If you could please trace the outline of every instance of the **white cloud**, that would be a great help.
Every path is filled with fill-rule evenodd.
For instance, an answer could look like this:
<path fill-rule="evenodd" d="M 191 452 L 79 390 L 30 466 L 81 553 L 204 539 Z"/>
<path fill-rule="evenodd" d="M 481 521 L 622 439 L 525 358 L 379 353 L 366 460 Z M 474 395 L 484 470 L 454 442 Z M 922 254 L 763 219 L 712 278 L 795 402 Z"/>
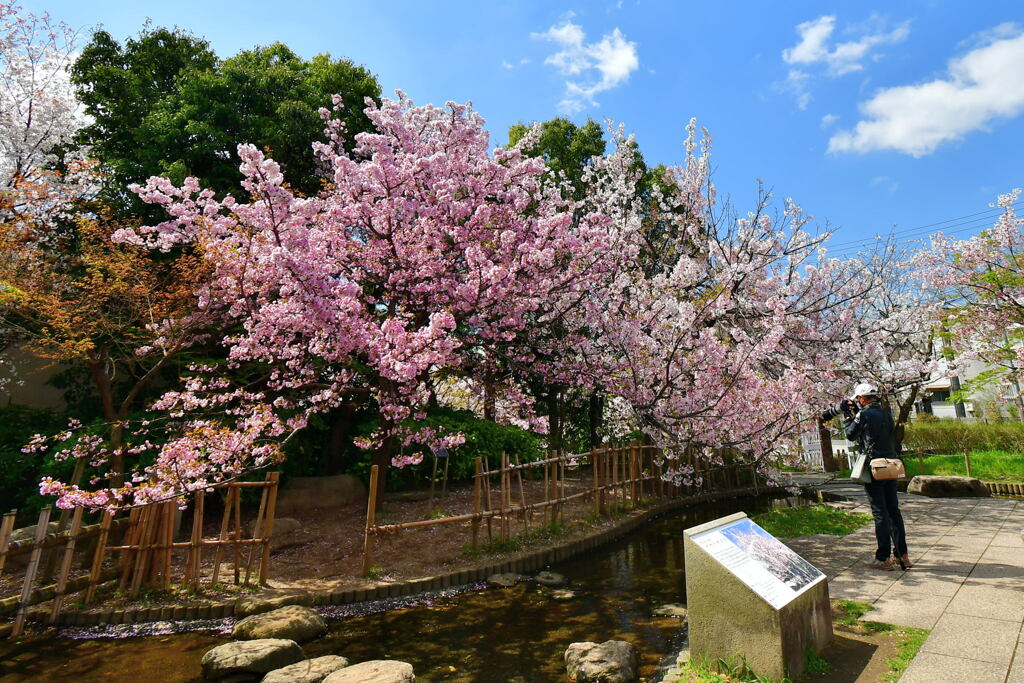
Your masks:
<path fill-rule="evenodd" d="M 532 39 L 552 41 L 562 49 L 546 58 L 545 63 L 554 66 L 562 75 L 580 78 L 565 81 L 566 95 L 558 106 L 565 113 L 575 113 L 589 106 L 597 106 L 595 95 L 624 84 L 639 66 L 636 43 L 626 40 L 620 29 L 616 28 L 597 42 L 585 43 L 586 35 L 580 26 L 567 20 L 562 25 L 550 27 L 546 32 L 530 34 Z"/>
<path fill-rule="evenodd" d="M 796 46 L 783 50 L 782 57 L 787 64 L 800 65 L 825 64 L 830 75 L 837 76 L 863 69 L 863 62 L 874 48 L 880 45 L 898 43 L 906 39 L 909 34 L 909 21 L 905 21 L 890 30 L 885 30 L 884 26 L 885 22 L 878 17 L 873 17 L 869 22 L 876 32 L 863 35 L 855 40 L 838 43 L 830 47 L 829 42 L 835 30 L 836 21 L 834 16 L 825 15 L 814 20 L 803 22 L 795 28 L 801 39 Z"/>
<path fill-rule="evenodd" d="M 1024 111 L 1024 33 L 1018 28 L 1012 37 L 1006 37 L 1004 28 L 999 32 L 989 34 L 989 42 L 949 62 L 947 77 L 919 84 L 882 89 L 859 107 L 864 117 L 853 129 L 837 132 L 829 141 L 829 152 L 863 152 L 891 149 L 918 157 L 931 153 L 942 143 L 959 139 L 969 132 L 985 128 L 992 119 L 999 117 L 1013 117 Z"/>
<path fill-rule="evenodd" d="M 515 68 L 515 65 L 514 65 L 503 59 L 501 62 L 501 66 L 506 69 L 511 70 Z"/>
<path fill-rule="evenodd" d="M 820 125 L 823 130 L 830 127 L 840 118 L 834 114 L 826 114 L 821 118 Z"/>

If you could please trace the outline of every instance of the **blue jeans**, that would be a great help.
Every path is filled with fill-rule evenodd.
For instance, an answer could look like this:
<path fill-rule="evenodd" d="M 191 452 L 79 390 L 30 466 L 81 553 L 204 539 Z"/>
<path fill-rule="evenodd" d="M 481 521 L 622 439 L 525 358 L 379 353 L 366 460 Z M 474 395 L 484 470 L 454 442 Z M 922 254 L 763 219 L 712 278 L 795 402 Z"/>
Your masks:
<path fill-rule="evenodd" d="M 873 481 L 864 485 L 870 504 L 874 521 L 877 546 L 875 556 L 876 560 L 885 561 L 892 555 L 902 556 L 907 553 L 906 534 L 903 519 L 898 506 L 897 485 L 895 480 L 887 481 Z"/>

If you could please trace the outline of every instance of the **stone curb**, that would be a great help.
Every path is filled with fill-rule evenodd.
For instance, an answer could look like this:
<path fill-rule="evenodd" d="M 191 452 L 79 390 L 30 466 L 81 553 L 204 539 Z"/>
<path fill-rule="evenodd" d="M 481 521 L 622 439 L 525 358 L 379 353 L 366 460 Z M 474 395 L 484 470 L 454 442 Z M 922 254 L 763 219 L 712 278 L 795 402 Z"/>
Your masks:
<path fill-rule="evenodd" d="M 480 582 L 495 573 L 530 573 L 598 547 L 621 537 L 651 519 L 681 507 L 724 499 L 767 493 L 776 493 L 786 490 L 776 487 L 744 488 L 699 494 L 677 499 L 646 509 L 632 512 L 611 526 L 557 546 L 535 550 L 516 557 L 500 560 L 484 566 L 463 569 L 439 575 L 357 589 L 311 591 L 314 605 L 340 605 L 407 596 Z M 105 608 L 89 610 L 65 610 L 58 621 L 62 627 L 86 627 L 166 621 L 186 621 L 234 617 L 235 605 L 233 601 L 200 605 L 132 608 L 123 609 Z M 34 610 L 29 613 L 29 620 L 42 622 L 47 618 L 49 610 Z"/>

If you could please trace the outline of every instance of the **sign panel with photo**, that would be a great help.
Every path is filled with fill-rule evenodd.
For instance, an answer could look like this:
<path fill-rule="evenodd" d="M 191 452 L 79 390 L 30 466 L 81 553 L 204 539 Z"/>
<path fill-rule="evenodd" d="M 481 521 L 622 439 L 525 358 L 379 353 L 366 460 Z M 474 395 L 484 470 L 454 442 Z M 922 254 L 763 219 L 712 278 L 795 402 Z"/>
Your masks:
<path fill-rule="evenodd" d="M 693 536 L 692 540 L 715 558 L 725 567 L 774 607 L 779 609 L 812 586 L 825 579 L 824 574 L 813 565 L 793 551 L 750 519 L 743 518 Z"/>

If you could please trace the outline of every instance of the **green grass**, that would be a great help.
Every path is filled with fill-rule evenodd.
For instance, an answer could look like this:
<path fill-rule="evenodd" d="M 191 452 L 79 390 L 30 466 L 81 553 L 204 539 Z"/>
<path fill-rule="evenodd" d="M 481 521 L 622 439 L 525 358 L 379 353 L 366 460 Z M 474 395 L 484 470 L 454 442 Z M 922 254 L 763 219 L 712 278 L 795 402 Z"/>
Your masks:
<path fill-rule="evenodd" d="M 898 626 L 871 621 L 860 621 L 859 618 L 874 608 L 867 603 L 845 600 L 836 600 L 832 603 L 840 610 L 840 616 L 835 620 L 844 625 L 863 628 L 867 632 L 888 633 L 897 640 L 897 654 L 886 662 L 889 668 L 883 680 L 891 683 L 896 683 L 919 651 L 930 631 L 916 628 Z"/>
<path fill-rule="evenodd" d="M 806 661 L 805 672 L 810 675 L 825 675 L 833 670 L 833 666 L 812 649 L 808 648 L 806 655 Z"/>
<path fill-rule="evenodd" d="M 1024 454 L 998 450 L 977 450 L 971 452 L 972 477 L 988 481 L 1007 481 L 1020 482 L 1024 481 Z M 903 458 L 908 479 L 918 474 L 957 476 L 966 476 L 966 468 L 963 454 L 957 455 L 933 455 L 924 457 L 924 472 L 921 472 L 918 457 L 909 454 Z M 848 478 L 851 471 L 847 469 L 837 474 L 838 478 Z"/>
<path fill-rule="evenodd" d="M 707 661 L 690 660 L 684 668 L 684 674 L 681 678 L 677 679 L 678 683 L 775 683 L 770 679 L 758 675 L 750 669 L 745 660 L 741 658 L 737 662 L 719 659 L 713 668 Z M 791 679 L 785 678 L 776 683 L 793 683 Z"/>
<path fill-rule="evenodd" d="M 815 506 L 792 508 L 781 508 L 753 516 L 753 520 L 774 536 L 788 538 L 817 534 L 846 535 L 858 529 L 872 520 L 871 515 L 863 513 L 853 513 L 826 505 L 813 505 Z"/>

